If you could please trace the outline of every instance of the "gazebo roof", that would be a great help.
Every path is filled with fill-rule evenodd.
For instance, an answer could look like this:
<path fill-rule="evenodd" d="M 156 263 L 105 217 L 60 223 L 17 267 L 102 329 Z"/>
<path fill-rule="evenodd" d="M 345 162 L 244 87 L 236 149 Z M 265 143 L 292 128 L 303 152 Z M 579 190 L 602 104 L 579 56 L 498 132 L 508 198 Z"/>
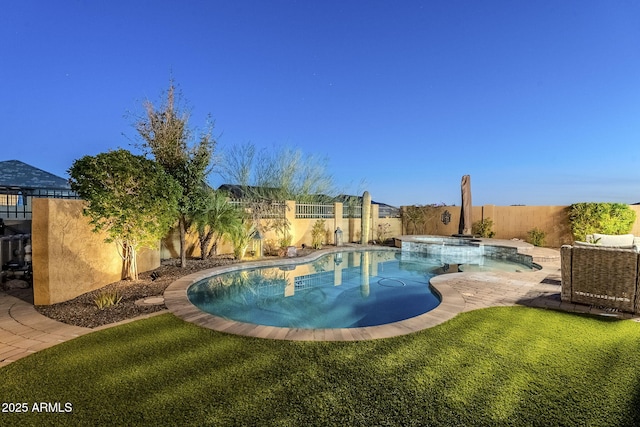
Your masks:
<path fill-rule="evenodd" d="M 69 190 L 70 186 L 67 180 L 55 175 L 17 160 L 0 161 L 0 188 L 27 189 L 42 189 L 65 190 Z"/>

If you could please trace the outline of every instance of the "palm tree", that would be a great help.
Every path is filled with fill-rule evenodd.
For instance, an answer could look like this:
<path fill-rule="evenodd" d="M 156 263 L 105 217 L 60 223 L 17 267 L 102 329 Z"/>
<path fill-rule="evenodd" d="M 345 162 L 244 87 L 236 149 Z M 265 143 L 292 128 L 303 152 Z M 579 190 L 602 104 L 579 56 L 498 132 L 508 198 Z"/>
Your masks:
<path fill-rule="evenodd" d="M 229 235 L 234 248 L 234 258 L 239 260 L 243 258 L 251 240 L 255 234 L 256 228 L 253 222 L 248 218 L 244 218 L 235 226 L 229 230 Z"/>
<path fill-rule="evenodd" d="M 226 194 L 220 191 L 216 191 L 207 187 L 204 191 L 203 197 L 205 198 L 202 210 L 194 214 L 193 223 L 198 233 L 198 238 L 200 246 L 202 259 L 209 258 L 216 255 L 219 240 L 225 235 L 229 234 L 231 230 L 237 228 L 241 220 L 241 213 L 229 202 Z"/>

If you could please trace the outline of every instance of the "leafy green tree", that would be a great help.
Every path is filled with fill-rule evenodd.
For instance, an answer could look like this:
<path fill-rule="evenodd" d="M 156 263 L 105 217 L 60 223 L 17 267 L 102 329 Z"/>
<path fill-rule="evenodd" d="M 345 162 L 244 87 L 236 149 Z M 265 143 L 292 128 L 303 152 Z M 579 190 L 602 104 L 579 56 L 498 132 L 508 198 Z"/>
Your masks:
<path fill-rule="evenodd" d="M 241 219 L 241 215 L 236 207 L 229 203 L 227 194 L 220 191 L 215 191 L 206 186 L 203 190 L 202 197 L 204 201 L 204 205 L 202 209 L 195 214 L 193 218 L 193 226 L 197 229 L 202 259 L 213 257 L 216 253 L 219 240 L 233 229 L 239 226 Z"/>
<path fill-rule="evenodd" d="M 69 171 L 71 188 L 88 203 L 82 212 L 89 217 L 95 232 L 102 231 L 107 233 L 106 243 L 115 242 L 123 261 L 122 279 L 138 280 L 136 254 L 141 247 L 156 247 L 160 239 L 166 235 L 171 226 L 175 224 L 178 203 L 181 193 L 180 185 L 156 163 L 142 156 L 134 155 L 126 150 L 120 149 L 92 156 L 85 156 L 75 161 Z"/>
<path fill-rule="evenodd" d="M 208 174 L 215 144 L 212 134 L 212 126 L 196 138 L 196 143 L 190 144 L 194 137 L 193 132 L 188 126 L 189 114 L 178 106 L 175 84 L 171 83 L 168 90 L 166 99 L 161 107 L 157 109 L 149 100 L 144 103 L 146 115 L 137 121 L 136 128 L 143 140 L 143 149 L 155 159 L 182 187 L 182 195 L 178 204 L 178 222 L 180 237 L 180 258 L 182 267 L 186 267 L 186 234 L 194 216 L 204 208 L 204 201 L 199 196 Z"/>

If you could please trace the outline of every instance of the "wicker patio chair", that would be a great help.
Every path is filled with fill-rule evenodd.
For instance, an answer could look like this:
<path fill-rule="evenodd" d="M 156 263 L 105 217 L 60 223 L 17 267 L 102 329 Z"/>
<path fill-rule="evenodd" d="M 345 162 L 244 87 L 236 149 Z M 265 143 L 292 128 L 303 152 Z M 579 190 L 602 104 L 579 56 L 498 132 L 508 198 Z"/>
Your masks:
<path fill-rule="evenodd" d="M 633 249 L 626 249 L 592 246 L 572 246 L 566 245 L 561 247 L 562 301 L 617 309 L 622 311 L 634 313 L 639 312 L 638 283 L 639 254 Z"/>

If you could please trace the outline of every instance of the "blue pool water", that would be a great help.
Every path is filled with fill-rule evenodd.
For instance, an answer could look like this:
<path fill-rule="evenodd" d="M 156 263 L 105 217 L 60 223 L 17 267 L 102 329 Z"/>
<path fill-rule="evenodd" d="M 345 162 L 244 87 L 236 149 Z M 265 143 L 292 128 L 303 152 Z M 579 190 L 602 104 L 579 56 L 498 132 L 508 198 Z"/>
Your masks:
<path fill-rule="evenodd" d="M 380 325 L 403 320 L 428 312 L 440 304 L 440 299 L 432 290 L 428 282 L 432 276 L 458 267 L 443 263 L 441 258 L 417 253 L 410 253 L 388 250 L 342 252 L 328 254 L 312 262 L 293 266 L 260 268 L 238 271 L 217 275 L 193 284 L 188 290 L 188 299 L 202 311 L 221 317 L 242 322 L 272 326 L 309 329 L 328 328 L 348 328 Z M 518 268 L 506 262 L 491 260 L 497 268 Z"/>

